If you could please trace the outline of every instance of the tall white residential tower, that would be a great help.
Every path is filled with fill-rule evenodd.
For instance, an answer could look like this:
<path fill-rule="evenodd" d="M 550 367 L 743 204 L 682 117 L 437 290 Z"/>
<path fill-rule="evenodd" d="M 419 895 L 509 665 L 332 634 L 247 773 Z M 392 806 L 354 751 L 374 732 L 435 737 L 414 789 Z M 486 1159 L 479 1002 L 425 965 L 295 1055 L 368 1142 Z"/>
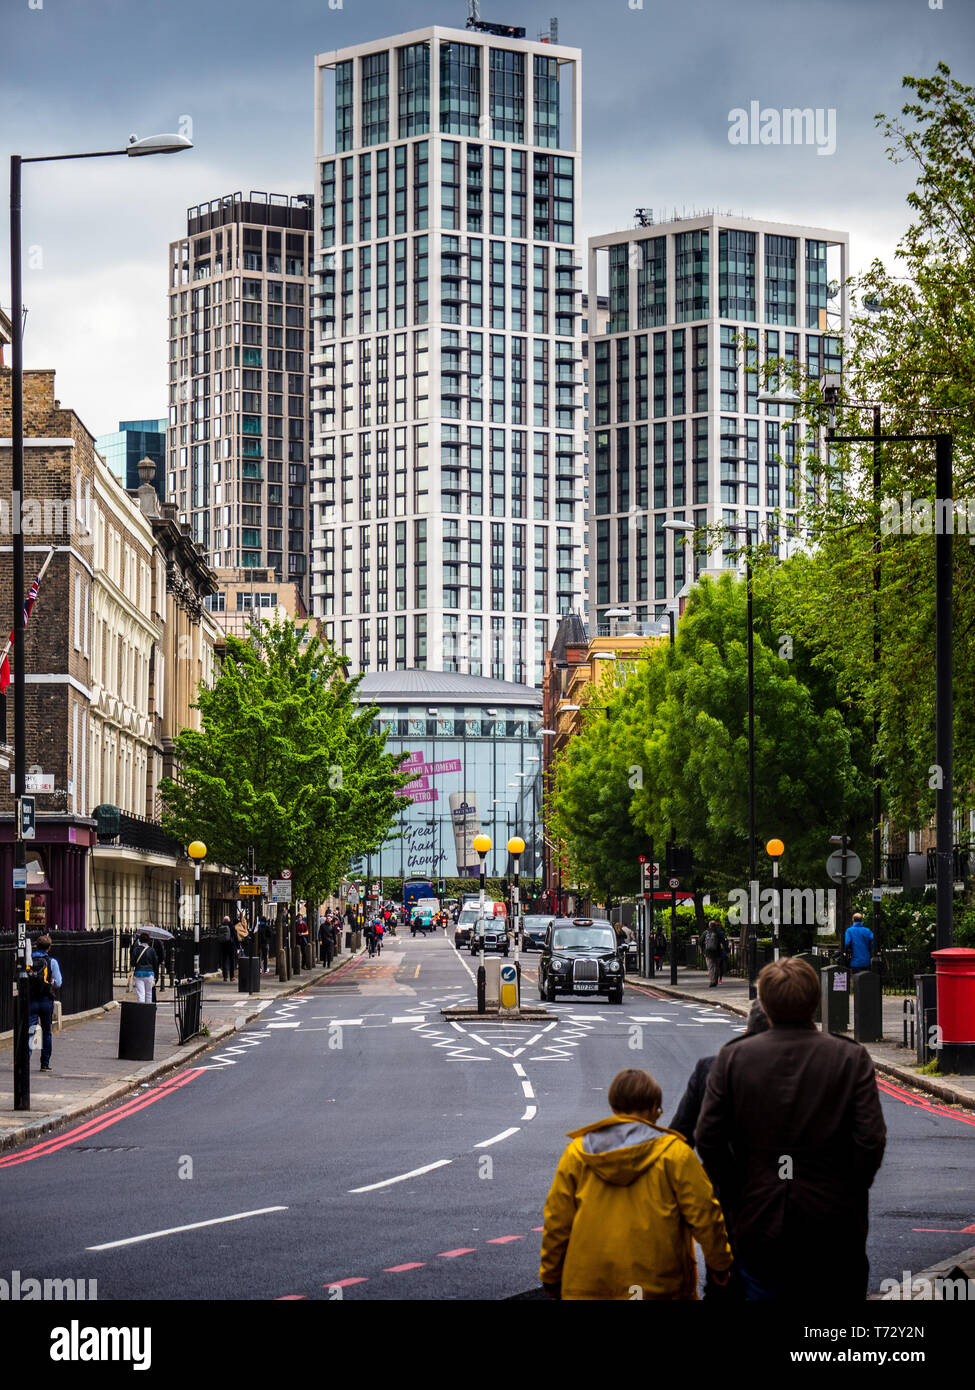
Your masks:
<path fill-rule="evenodd" d="M 815 378 L 840 369 L 848 268 L 848 234 L 821 228 L 772 223 L 729 214 L 707 213 L 655 224 L 641 208 L 644 225 L 590 239 L 589 285 L 608 287 L 608 321 L 590 318 L 590 615 L 594 631 L 607 630 L 607 613 L 626 607 L 634 621 L 652 624 L 702 570 L 739 564 L 747 533 L 786 554 L 799 529 L 796 516 L 803 491 L 818 483 L 806 465 L 807 441 L 800 436 L 791 405 L 761 403 L 760 367 L 772 360 L 786 364 L 778 389 L 792 391 L 783 378 L 793 363 Z M 663 524 L 671 518 L 694 525 L 699 541 L 693 550 Z M 703 528 L 726 527 L 709 551 Z"/>
<path fill-rule="evenodd" d="M 313 609 L 356 670 L 435 669 L 538 684 L 560 614 L 583 607 L 586 586 L 581 351 L 582 255 L 577 241 L 580 209 L 581 52 L 525 38 L 524 30 L 478 25 L 462 30 L 432 27 L 320 55 L 316 61 L 316 242 L 313 371 Z"/>

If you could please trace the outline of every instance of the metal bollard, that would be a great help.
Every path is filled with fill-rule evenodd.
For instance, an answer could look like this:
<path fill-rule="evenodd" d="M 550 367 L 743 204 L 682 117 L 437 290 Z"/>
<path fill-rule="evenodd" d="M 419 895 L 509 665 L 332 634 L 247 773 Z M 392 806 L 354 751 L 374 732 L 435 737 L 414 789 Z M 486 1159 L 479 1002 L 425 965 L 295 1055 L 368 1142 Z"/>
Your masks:
<path fill-rule="evenodd" d="M 880 976 L 873 970 L 861 970 L 853 977 L 854 1009 L 854 1039 L 861 1043 L 883 1041 L 882 992 Z"/>

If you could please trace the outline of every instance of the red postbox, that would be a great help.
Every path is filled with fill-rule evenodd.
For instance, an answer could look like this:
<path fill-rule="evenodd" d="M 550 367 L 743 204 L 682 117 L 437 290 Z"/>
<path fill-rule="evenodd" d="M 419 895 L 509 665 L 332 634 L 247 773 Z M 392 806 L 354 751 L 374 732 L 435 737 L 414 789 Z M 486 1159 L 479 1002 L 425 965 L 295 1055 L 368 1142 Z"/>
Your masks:
<path fill-rule="evenodd" d="M 932 952 L 936 971 L 939 1062 L 942 1070 L 975 1075 L 975 948 L 952 947 Z"/>

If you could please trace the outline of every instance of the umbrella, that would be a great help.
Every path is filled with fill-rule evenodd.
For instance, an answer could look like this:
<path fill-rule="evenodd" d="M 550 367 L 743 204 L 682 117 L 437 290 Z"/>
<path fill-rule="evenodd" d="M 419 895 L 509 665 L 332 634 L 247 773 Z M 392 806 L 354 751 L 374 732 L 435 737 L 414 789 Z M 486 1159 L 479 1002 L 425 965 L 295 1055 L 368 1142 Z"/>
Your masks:
<path fill-rule="evenodd" d="M 149 924 L 147 924 L 140 928 L 140 932 L 145 934 L 152 938 L 163 939 L 174 939 L 173 933 L 165 929 Z"/>

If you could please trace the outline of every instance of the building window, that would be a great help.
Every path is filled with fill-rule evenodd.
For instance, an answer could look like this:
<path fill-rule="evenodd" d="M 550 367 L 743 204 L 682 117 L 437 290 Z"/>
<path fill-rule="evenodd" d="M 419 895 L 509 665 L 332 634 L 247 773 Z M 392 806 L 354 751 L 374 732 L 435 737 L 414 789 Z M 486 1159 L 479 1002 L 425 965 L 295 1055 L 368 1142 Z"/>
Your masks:
<path fill-rule="evenodd" d="M 560 143 L 559 134 L 559 89 L 558 60 L 536 55 L 533 60 L 534 84 L 534 144 L 543 147 L 558 147 Z"/>
<path fill-rule="evenodd" d="M 708 229 L 681 233 L 676 236 L 675 292 L 677 321 L 681 322 L 710 317 L 710 238 Z"/>
<path fill-rule="evenodd" d="M 765 235 L 765 319 L 770 323 L 795 325 L 796 321 L 796 238 L 781 236 Z"/>
<path fill-rule="evenodd" d="M 353 138 L 353 64 L 351 60 L 335 65 L 335 144 L 336 152 L 351 150 Z"/>
<path fill-rule="evenodd" d="M 430 52 L 428 43 L 403 46 L 397 50 L 398 68 L 398 137 L 402 138 L 429 133 L 430 126 Z"/>
<path fill-rule="evenodd" d="M 389 138 L 388 123 L 388 74 L 389 55 L 387 50 L 361 58 L 361 100 L 362 144 L 366 146 L 385 142 Z"/>
<path fill-rule="evenodd" d="M 522 143 L 524 139 L 524 54 L 510 50 L 491 48 L 489 63 L 491 139 Z"/>
<path fill-rule="evenodd" d="M 719 231 L 719 313 L 721 317 L 754 322 L 756 315 L 755 266 L 755 233 L 730 229 Z"/>
<path fill-rule="evenodd" d="M 610 246 L 609 251 L 609 318 L 608 329 L 610 333 L 627 332 L 629 325 L 629 278 L 628 261 L 629 245 L 625 242 Z"/>
<path fill-rule="evenodd" d="M 440 128 L 442 133 L 475 136 L 479 135 L 480 101 L 480 49 L 474 45 L 451 43 L 440 43 Z"/>
<path fill-rule="evenodd" d="M 637 269 L 637 328 L 646 328 L 658 326 L 666 322 L 666 237 L 647 238 L 639 243 L 639 257 Z"/>

